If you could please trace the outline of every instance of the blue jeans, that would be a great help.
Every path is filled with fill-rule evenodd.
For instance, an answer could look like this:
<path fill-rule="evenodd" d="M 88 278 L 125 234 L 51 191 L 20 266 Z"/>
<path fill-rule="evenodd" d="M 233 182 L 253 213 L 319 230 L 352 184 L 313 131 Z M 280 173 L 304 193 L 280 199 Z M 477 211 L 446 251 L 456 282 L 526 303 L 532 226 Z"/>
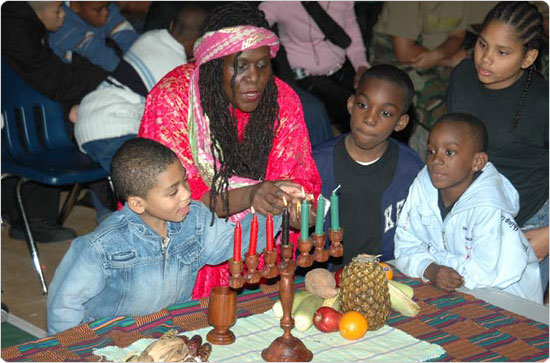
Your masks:
<path fill-rule="evenodd" d="M 84 143 L 82 147 L 92 159 L 100 164 L 102 168 L 110 174 L 110 170 L 111 160 L 122 144 L 128 140 L 135 138 L 138 135 L 132 134 L 112 138 L 96 140 Z M 97 220 L 99 224 L 113 212 L 104 206 L 94 192 L 91 192 L 92 202 L 97 213 Z"/>
<path fill-rule="evenodd" d="M 549 225 L 549 204 L 547 199 L 545 204 L 523 225 L 521 229 L 524 231 L 545 227 Z M 549 260 L 548 255 L 539 263 L 541 277 L 542 287 L 543 291 L 545 291 L 549 281 Z"/>

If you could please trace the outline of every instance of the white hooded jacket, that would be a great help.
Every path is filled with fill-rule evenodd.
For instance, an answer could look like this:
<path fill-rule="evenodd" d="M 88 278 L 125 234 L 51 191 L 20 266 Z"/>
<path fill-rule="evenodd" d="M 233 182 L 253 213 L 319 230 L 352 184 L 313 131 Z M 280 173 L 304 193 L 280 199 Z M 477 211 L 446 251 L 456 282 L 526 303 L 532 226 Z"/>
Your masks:
<path fill-rule="evenodd" d="M 409 190 L 408 197 L 400 214 L 395 235 L 395 249 L 396 267 L 409 276 L 426 280 L 423 276 L 425 269 L 432 263 L 451 267 L 464 277 L 465 287 L 469 289 L 488 287 L 495 287 L 542 305 L 542 291 L 538 261 L 530 244 L 514 220 L 519 210 L 519 196 L 513 185 L 488 162 L 482 172 L 457 200 L 452 209 L 443 222 L 438 204 L 438 191 L 432 184 L 426 166 L 421 170 Z"/>

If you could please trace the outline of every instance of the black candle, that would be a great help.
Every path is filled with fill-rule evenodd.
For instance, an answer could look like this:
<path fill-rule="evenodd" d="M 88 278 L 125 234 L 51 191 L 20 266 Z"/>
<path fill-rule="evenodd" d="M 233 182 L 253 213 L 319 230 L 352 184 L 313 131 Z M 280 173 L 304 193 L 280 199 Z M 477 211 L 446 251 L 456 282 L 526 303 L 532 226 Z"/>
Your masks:
<path fill-rule="evenodd" d="M 284 208 L 282 218 L 282 245 L 288 245 L 289 243 L 289 212 L 288 208 Z"/>

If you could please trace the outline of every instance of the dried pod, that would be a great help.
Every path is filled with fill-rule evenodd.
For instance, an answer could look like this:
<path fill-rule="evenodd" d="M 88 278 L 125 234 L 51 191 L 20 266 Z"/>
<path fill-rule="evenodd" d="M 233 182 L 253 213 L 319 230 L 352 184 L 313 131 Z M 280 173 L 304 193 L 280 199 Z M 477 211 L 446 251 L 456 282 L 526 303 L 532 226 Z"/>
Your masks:
<path fill-rule="evenodd" d="M 180 337 L 179 335 L 180 339 L 182 339 L 185 344 L 187 345 L 189 341 L 189 337 L 185 335 L 180 335 Z"/>
<path fill-rule="evenodd" d="M 179 336 L 177 336 L 177 330 L 173 329 L 163 334 L 163 335 L 158 339 L 145 348 L 138 358 L 138 362 L 177 362 L 182 360 L 188 353 L 188 347 Z"/>
<path fill-rule="evenodd" d="M 202 342 L 202 337 L 199 335 L 194 335 L 189 341 L 187 344 L 189 354 L 194 356 L 196 355 L 198 350 L 201 346 Z"/>
<path fill-rule="evenodd" d="M 202 344 L 202 337 L 199 335 L 193 335 L 191 339 L 192 340 L 197 340 L 199 345 L 199 348 Z"/>
<path fill-rule="evenodd" d="M 212 351 L 212 347 L 210 343 L 204 343 L 199 349 L 197 353 L 197 355 L 200 359 L 203 363 L 204 362 L 208 361 L 208 359 Z"/>

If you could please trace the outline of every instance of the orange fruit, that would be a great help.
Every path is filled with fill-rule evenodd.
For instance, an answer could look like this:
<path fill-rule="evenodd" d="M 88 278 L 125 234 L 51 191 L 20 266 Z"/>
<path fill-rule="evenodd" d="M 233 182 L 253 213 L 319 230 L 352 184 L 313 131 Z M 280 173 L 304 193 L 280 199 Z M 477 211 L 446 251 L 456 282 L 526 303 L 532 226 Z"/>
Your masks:
<path fill-rule="evenodd" d="M 342 336 L 346 339 L 351 340 L 355 340 L 359 339 L 364 336 L 368 328 L 368 324 L 366 318 L 360 313 L 356 311 L 348 311 L 342 315 L 339 324 L 339 331 Z"/>
<path fill-rule="evenodd" d="M 393 278 L 393 271 L 392 267 L 388 264 L 383 262 L 379 262 L 379 263 L 385 272 L 388 280 L 392 280 Z"/>

